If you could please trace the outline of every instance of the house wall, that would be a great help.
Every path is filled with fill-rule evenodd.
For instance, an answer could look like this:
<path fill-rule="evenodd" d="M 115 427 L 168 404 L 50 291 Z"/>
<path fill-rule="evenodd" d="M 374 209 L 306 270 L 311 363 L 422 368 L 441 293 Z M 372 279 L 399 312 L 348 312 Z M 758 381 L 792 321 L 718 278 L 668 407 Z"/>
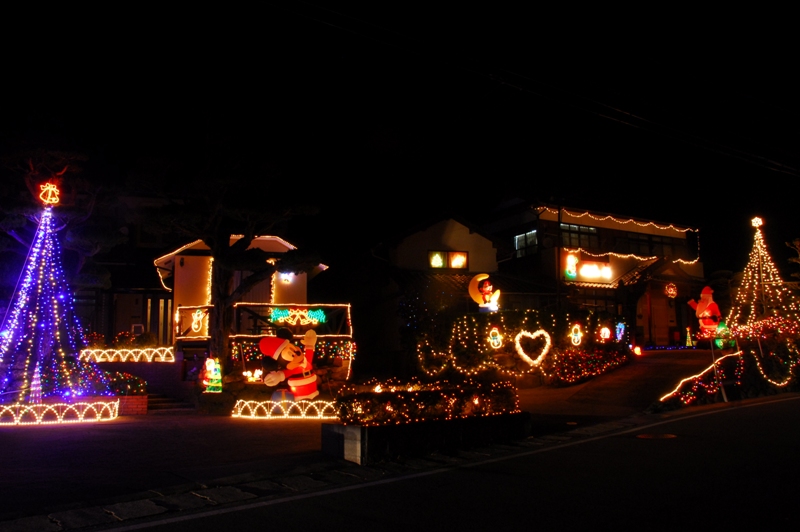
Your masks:
<path fill-rule="evenodd" d="M 417 270 L 429 270 L 428 257 L 428 251 L 468 251 L 468 271 L 476 273 L 497 271 L 496 249 L 490 240 L 476 233 L 470 231 L 468 227 L 454 220 L 450 219 L 433 225 L 404 239 L 398 246 L 396 250 L 396 263 L 399 268 Z"/>
<path fill-rule="evenodd" d="M 307 303 L 307 286 L 308 276 L 304 273 L 296 275 L 294 274 L 286 274 L 276 273 L 273 277 L 274 291 L 272 303 L 278 304 Z"/>
<path fill-rule="evenodd" d="M 173 299 L 175 306 L 196 306 L 208 304 L 208 295 L 210 264 L 211 258 L 203 256 L 192 256 L 175 256 Z"/>

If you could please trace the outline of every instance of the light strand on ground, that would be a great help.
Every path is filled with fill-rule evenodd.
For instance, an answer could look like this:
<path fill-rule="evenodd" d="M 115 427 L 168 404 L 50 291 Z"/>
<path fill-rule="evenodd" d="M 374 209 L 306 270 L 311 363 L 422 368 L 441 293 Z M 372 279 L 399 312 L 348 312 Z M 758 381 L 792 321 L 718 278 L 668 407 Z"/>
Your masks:
<path fill-rule="evenodd" d="M 275 401 L 237 400 L 234 406 L 232 417 L 256 419 L 337 419 L 337 411 L 335 402 L 322 400 L 312 401 L 303 400 L 299 401 L 290 400 L 284 401 Z"/>
<path fill-rule="evenodd" d="M 94 402 L 25 404 L 19 403 L 8 405 L 0 405 L 0 426 L 7 425 L 42 425 L 109 421 L 117 418 L 119 410 L 119 399 L 112 401 L 98 401 Z"/>
<path fill-rule="evenodd" d="M 156 348 L 124 349 L 85 349 L 81 351 L 81 358 L 98 362 L 163 362 L 170 363 L 175 362 L 174 351 L 173 347 L 158 347 Z"/>

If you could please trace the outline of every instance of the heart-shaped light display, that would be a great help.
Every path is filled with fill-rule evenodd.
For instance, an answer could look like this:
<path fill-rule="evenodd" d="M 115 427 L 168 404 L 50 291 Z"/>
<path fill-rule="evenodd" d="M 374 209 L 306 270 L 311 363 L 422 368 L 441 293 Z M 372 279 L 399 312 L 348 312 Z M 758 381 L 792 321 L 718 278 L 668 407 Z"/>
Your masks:
<path fill-rule="evenodd" d="M 532 366 L 537 366 L 541 363 L 551 347 L 551 336 L 544 330 L 540 329 L 532 333 L 523 330 L 515 336 L 515 342 L 516 350 L 520 357 Z M 540 354 L 536 358 L 535 360 L 525 353 L 521 345 L 520 340 L 523 336 L 532 339 L 543 337 L 545 341 L 545 344 Z"/>

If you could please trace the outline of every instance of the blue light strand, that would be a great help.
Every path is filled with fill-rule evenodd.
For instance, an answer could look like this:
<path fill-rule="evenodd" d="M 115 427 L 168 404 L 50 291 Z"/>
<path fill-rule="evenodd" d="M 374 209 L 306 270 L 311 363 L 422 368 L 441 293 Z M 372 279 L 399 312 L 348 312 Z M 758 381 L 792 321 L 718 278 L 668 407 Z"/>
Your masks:
<path fill-rule="evenodd" d="M 0 369 L 2 376 L 0 383 L 0 402 L 38 402 L 47 397 L 66 399 L 96 395 L 113 395 L 106 374 L 91 361 L 81 360 L 79 354 L 83 346 L 83 331 L 74 309 L 73 298 L 65 277 L 61 260 L 61 250 L 54 228 L 52 209 L 46 206 L 41 217 L 13 309 L 0 336 Z"/>

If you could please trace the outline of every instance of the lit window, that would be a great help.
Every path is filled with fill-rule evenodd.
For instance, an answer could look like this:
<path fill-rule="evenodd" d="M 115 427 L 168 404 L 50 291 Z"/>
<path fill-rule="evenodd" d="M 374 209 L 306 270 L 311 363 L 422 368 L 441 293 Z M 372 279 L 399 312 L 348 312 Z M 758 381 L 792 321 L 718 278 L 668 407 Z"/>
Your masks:
<path fill-rule="evenodd" d="M 467 256 L 466 252 L 451 252 L 448 254 L 449 258 L 449 264 L 451 268 L 460 269 L 466 268 L 467 264 Z"/>
<path fill-rule="evenodd" d="M 530 255 L 536 252 L 538 243 L 536 230 L 533 230 L 526 233 L 515 236 L 515 244 L 516 256 L 519 257 Z"/>
<path fill-rule="evenodd" d="M 435 268 L 468 269 L 468 252 L 464 251 L 429 251 L 429 267 Z"/>

